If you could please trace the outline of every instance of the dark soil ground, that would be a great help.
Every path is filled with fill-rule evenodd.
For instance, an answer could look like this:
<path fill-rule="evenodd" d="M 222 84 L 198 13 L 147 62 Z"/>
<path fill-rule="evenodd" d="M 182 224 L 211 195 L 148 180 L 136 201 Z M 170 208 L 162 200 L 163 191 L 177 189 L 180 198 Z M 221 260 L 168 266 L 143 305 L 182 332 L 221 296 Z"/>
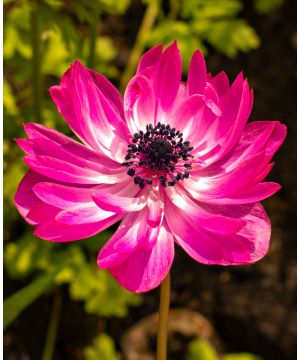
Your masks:
<path fill-rule="evenodd" d="M 296 151 L 296 1 L 287 0 L 281 8 L 266 15 L 259 15 L 246 7 L 249 2 L 245 1 L 244 15 L 255 28 L 261 38 L 262 46 L 249 54 L 240 54 L 236 59 L 230 59 L 213 52 L 208 58 L 208 67 L 213 74 L 223 69 L 228 73 L 231 80 L 242 68 L 255 92 L 254 109 L 250 120 L 269 120 L 277 119 L 288 125 L 288 137 L 275 159 L 277 163 L 270 175 L 270 179 L 280 182 L 283 187 L 278 194 L 263 203 L 271 219 L 273 230 L 270 251 L 264 259 L 255 265 L 239 267 L 206 267 L 195 262 L 177 247 L 175 260 L 172 270 L 172 286 L 171 307 L 195 310 L 211 321 L 221 342 L 224 352 L 252 352 L 262 356 L 266 360 L 296 360 Z M 81 349 L 88 344 L 98 331 L 104 330 L 114 338 L 119 349 L 122 335 L 139 320 L 157 311 L 159 290 L 154 290 L 144 295 L 144 306 L 130 309 L 130 316 L 124 319 L 113 319 L 105 320 L 86 315 L 80 303 L 71 302 L 68 298 L 67 292 L 64 293 L 63 307 L 54 359 L 81 359 Z M 40 360 L 43 345 L 52 303 L 52 293 L 41 298 L 28 308 L 8 330 L 4 335 L 5 360 L 24 359 Z M 121 56 L 118 65 L 122 68 L 126 61 L 137 25 L 129 18 L 143 12 L 142 5 L 133 5 L 127 17 L 106 20 L 108 29 L 111 21 L 116 25 L 115 39 L 120 45 Z M 185 358 L 185 346 L 190 339 L 179 334 L 173 336 L 169 343 L 169 360 L 181 360 Z M 12 284 L 6 281 L 6 292 L 20 284 Z"/>

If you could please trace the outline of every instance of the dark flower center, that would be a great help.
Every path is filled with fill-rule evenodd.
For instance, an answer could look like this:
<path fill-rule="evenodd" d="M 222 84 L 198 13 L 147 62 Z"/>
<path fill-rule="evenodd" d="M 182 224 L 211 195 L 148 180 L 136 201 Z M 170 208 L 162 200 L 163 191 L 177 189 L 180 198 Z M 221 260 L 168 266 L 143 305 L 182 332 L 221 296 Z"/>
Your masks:
<path fill-rule="evenodd" d="M 194 156 L 189 153 L 193 148 L 188 141 L 184 141 L 182 133 L 169 125 L 158 123 L 155 127 L 151 124 L 147 125 L 145 132 L 141 130 L 133 135 L 132 139 L 132 143 L 128 145 L 128 150 L 123 165 L 130 168 L 127 172 L 128 175 L 134 177 L 134 183 L 143 188 L 146 183 L 151 186 L 153 178 L 159 177 L 160 184 L 164 187 L 173 186 L 179 181 L 189 177 L 189 172 L 192 168 L 191 159 Z"/>

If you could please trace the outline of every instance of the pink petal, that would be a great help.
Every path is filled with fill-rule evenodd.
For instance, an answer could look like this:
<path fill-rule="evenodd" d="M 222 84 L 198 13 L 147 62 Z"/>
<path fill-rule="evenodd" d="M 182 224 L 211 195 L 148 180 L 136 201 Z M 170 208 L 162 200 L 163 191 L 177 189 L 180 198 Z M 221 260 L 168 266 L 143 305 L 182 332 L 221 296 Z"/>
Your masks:
<path fill-rule="evenodd" d="M 93 201 L 91 195 L 95 188 L 94 187 L 84 188 L 69 186 L 48 182 L 40 182 L 33 187 L 34 193 L 39 199 L 48 204 L 55 206 L 60 209 L 65 209 L 71 207 L 77 206 L 78 204 L 82 204 Z"/>
<path fill-rule="evenodd" d="M 212 233 L 202 228 L 196 228 L 186 215 L 175 208 L 168 207 L 166 214 L 168 224 L 178 243 L 186 252 L 198 262 L 206 264 L 233 265 L 246 264 L 255 262 L 261 259 L 266 253 L 268 249 L 270 237 L 270 223 L 268 217 L 260 204 L 258 204 L 230 206 L 212 206 L 210 210 L 223 215 L 237 219 L 242 220 L 246 223 L 236 234 L 230 234 Z"/>
<path fill-rule="evenodd" d="M 235 233 L 245 225 L 245 223 L 243 220 L 235 219 L 218 214 L 212 212 L 207 210 L 200 204 L 194 201 L 188 196 L 186 192 L 181 189 L 179 185 L 177 185 L 176 188 L 166 188 L 165 191 L 168 197 L 165 201 L 166 201 L 166 206 L 170 206 L 171 209 L 174 206 L 169 202 L 171 202 L 186 215 L 195 226 L 201 228 L 201 227 L 213 232 L 216 232 L 224 234 L 230 234 Z"/>
<path fill-rule="evenodd" d="M 232 147 L 237 142 L 248 119 L 252 109 L 253 101 L 253 94 L 249 87 L 247 80 L 243 80 L 242 73 L 236 79 L 232 85 L 228 94 L 228 99 L 222 111 L 222 115 L 220 119 L 220 126 L 218 130 L 219 136 L 225 139 L 221 154 L 224 154 L 229 151 Z"/>
<path fill-rule="evenodd" d="M 180 54 L 176 42 L 168 47 L 162 55 L 155 69 L 153 76 L 153 81 L 154 91 L 157 98 L 163 111 L 168 112 L 170 109 L 174 101 L 180 85 L 181 77 L 182 66 Z"/>
<path fill-rule="evenodd" d="M 137 75 L 132 78 L 127 87 L 125 91 L 124 100 L 125 115 L 128 126 L 132 135 L 140 130 L 145 130 L 147 124 L 154 124 L 156 105 L 156 101 L 151 83 L 145 76 Z"/>
<path fill-rule="evenodd" d="M 68 163 L 65 161 L 47 156 L 37 156 L 35 157 L 25 157 L 24 162 L 33 170 L 49 178 L 63 182 L 67 182 L 77 184 L 88 184 L 111 183 L 115 183 L 120 181 L 120 177 L 116 175 L 109 175 L 101 174 L 92 170 L 87 169 Z"/>
<path fill-rule="evenodd" d="M 34 193 L 32 189 L 38 183 L 42 181 L 48 180 L 47 178 L 31 170 L 29 170 L 23 178 L 20 183 L 17 190 L 16 194 L 14 198 L 14 202 L 17 209 L 23 218 L 33 225 L 37 223 L 36 222 L 26 218 L 31 208 L 41 203 L 39 199 Z"/>
<path fill-rule="evenodd" d="M 216 117 L 215 115 L 207 105 L 205 98 L 201 95 L 196 94 L 188 98 L 181 103 L 176 110 L 174 116 L 175 118 L 172 122 L 177 129 L 183 132 L 185 139 L 188 139 L 193 145 L 195 147 L 207 140 L 207 136 L 209 136 L 208 130 L 211 126 Z"/>
<path fill-rule="evenodd" d="M 66 119 L 72 129 L 79 138 L 94 149 L 99 151 L 114 159 L 120 159 L 126 150 L 125 127 L 121 126 L 122 120 L 114 109 L 109 100 L 106 101 L 104 96 L 97 86 L 90 72 L 86 69 L 77 61 L 76 61 L 64 76 L 60 86 L 52 87 L 50 91 L 54 101 L 58 107 L 59 111 Z M 114 151 L 110 151 L 113 146 Z"/>
<path fill-rule="evenodd" d="M 163 48 L 164 47 L 160 44 L 147 51 L 143 56 L 142 56 L 138 64 L 137 70 L 137 74 L 140 74 L 145 75 L 146 72 L 149 76 L 149 70 L 153 69 L 159 61 L 161 57 Z"/>
<path fill-rule="evenodd" d="M 168 230 L 165 225 L 162 225 L 154 243 L 152 247 L 145 246 L 145 230 L 141 234 L 138 230 L 139 226 L 135 223 L 131 216 L 129 227 L 119 229 L 102 249 L 99 254 L 98 259 L 98 267 L 109 269 L 112 274 L 122 286 L 131 291 L 139 293 L 148 291 L 158 286 L 168 273 L 172 264 L 174 256 L 174 243 L 172 234 Z M 118 253 L 115 249 L 115 244 L 119 242 L 123 243 L 118 245 Z M 142 221 L 143 228 L 147 227 L 146 223 Z M 137 215 L 136 219 L 139 223 L 141 220 Z M 156 229 L 147 228 L 151 232 Z M 123 252 L 120 251 L 123 245 Z"/>
<path fill-rule="evenodd" d="M 196 51 L 195 51 L 192 57 L 188 75 L 187 85 L 188 89 L 189 95 L 198 94 L 203 94 L 206 83 L 206 66 L 204 57 L 202 53 L 198 50 Z"/>
<path fill-rule="evenodd" d="M 108 99 L 113 106 L 118 112 L 121 117 L 124 118 L 124 116 L 122 98 L 119 92 L 111 82 L 101 74 L 89 69 L 90 70 L 88 70 L 94 81 L 99 90 L 103 93 L 104 97 Z"/>
<path fill-rule="evenodd" d="M 58 222 L 55 219 L 37 226 L 36 230 L 35 230 L 33 234 L 45 240 L 57 242 L 65 242 L 78 240 L 86 238 L 94 235 L 104 230 L 116 222 L 120 220 L 120 215 L 115 215 L 101 221 L 95 223 L 85 224 L 81 224 L 71 225 Z"/>
<path fill-rule="evenodd" d="M 38 165 L 36 160 L 45 158 L 52 159 L 56 163 L 64 162 L 66 166 L 64 170 L 76 168 L 81 173 L 87 172 L 88 176 L 103 177 L 101 182 L 106 183 L 109 174 L 113 174 L 108 182 L 118 182 L 126 175 L 124 169 L 121 165 L 105 156 L 97 154 L 96 152 L 58 132 L 38 124 L 25 124 L 25 131 L 31 139 L 17 139 L 16 141 L 21 148 L 28 154 L 26 161 L 34 166 Z M 72 180 L 69 179 L 69 174 L 63 178 L 54 173 L 54 179 L 58 179 L 65 182 L 69 181 L 72 182 L 76 181 L 71 174 Z M 36 171 L 38 172 L 45 173 L 46 169 Z M 86 179 L 85 184 L 91 181 Z"/>
<path fill-rule="evenodd" d="M 221 97 L 226 94 L 229 90 L 229 81 L 227 76 L 225 72 L 223 71 L 222 71 L 212 78 L 210 82 L 212 86 L 216 91 L 219 97 Z"/>
<path fill-rule="evenodd" d="M 60 209 L 54 206 L 46 204 L 42 202 L 41 202 L 36 205 L 31 207 L 31 208 L 26 217 L 26 220 L 31 222 L 29 223 L 36 225 L 40 224 L 53 220 L 60 210 Z"/>
<path fill-rule="evenodd" d="M 56 216 L 55 219 L 59 222 L 72 225 L 94 223 L 107 219 L 116 214 L 112 212 L 101 210 L 94 202 L 88 202 L 90 203 L 81 204 L 61 210 Z"/>
<path fill-rule="evenodd" d="M 202 195 L 192 192 L 191 193 L 194 197 L 196 199 L 202 202 L 207 203 L 220 205 L 225 204 L 229 205 L 240 204 L 248 204 L 257 202 L 265 199 L 271 196 L 277 192 L 281 187 L 279 184 L 271 182 L 263 182 L 265 183 L 260 183 L 251 188 L 249 191 L 240 192 L 239 194 L 235 194 L 230 197 L 225 197 L 227 196 L 217 198 L 216 196 L 208 196 Z"/>
<path fill-rule="evenodd" d="M 190 179 L 184 185 L 194 198 L 204 202 L 223 204 L 238 203 L 248 203 L 260 201 L 276 192 L 279 188 L 278 184 L 270 183 L 265 185 L 259 184 L 269 172 L 271 168 L 269 162 L 272 156 L 282 143 L 286 134 L 286 127 L 278 122 L 267 122 L 254 122 L 247 125 L 238 144 L 230 154 L 219 161 L 206 168 L 198 170 L 192 170 Z"/>
<path fill-rule="evenodd" d="M 147 204 L 148 209 L 147 222 L 150 226 L 154 228 L 160 225 L 162 221 L 164 213 L 164 204 L 161 192 L 160 191 L 160 186 L 158 183 L 154 182 L 149 190 L 149 194 Z"/>
<path fill-rule="evenodd" d="M 102 209 L 107 211 L 111 211 L 116 213 L 121 214 L 128 212 L 137 211 L 141 210 L 146 206 L 147 202 L 145 195 L 137 197 L 125 197 L 110 193 L 106 191 L 101 190 L 97 190 L 93 192 L 92 197 L 96 204 Z"/>

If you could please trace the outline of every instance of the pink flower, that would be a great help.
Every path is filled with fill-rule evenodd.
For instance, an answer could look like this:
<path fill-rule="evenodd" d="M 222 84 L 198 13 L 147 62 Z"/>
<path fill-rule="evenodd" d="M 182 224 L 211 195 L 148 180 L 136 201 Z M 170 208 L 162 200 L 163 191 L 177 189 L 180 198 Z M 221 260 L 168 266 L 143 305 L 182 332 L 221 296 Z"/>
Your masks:
<path fill-rule="evenodd" d="M 17 143 L 26 154 L 24 160 L 30 169 L 19 186 L 15 199 L 15 203 L 21 215 L 35 227 L 34 235 L 49 241 L 64 242 L 82 239 L 94 235 L 122 219 L 119 228 L 99 253 L 98 264 L 100 268 L 109 270 L 122 286 L 134 292 L 145 292 L 159 285 L 170 269 L 174 256 L 174 243 L 178 244 L 195 260 L 204 264 L 236 265 L 256 262 L 266 254 L 269 244 L 271 227 L 268 217 L 259 202 L 275 193 L 281 186 L 272 182 L 262 182 L 272 168 L 271 158 L 286 137 L 286 127 L 278 121 L 260 121 L 247 123 L 253 104 L 253 93 L 240 73 L 231 86 L 224 71 L 214 76 L 207 74 L 203 56 L 198 50 L 193 54 L 186 84 L 181 81 L 181 60 L 176 41 L 163 52 L 161 45 L 154 47 L 141 58 L 136 74 L 129 83 L 125 92 L 123 104 L 120 94 L 105 77 L 84 67 L 77 60 L 64 75 L 60 84 L 50 89 L 51 95 L 61 114 L 82 143 L 39 124 L 25 124 L 28 139 L 18 139 Z"/>

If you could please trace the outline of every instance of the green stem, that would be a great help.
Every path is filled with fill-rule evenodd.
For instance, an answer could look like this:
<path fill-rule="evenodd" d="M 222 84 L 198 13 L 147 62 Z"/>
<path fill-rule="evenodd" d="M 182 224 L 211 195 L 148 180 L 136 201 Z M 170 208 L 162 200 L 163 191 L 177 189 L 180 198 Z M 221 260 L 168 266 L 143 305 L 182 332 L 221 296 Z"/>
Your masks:
<path fill-rule="evenodd" d="M 144 50 L 145 45 L 145 41 L 146 35 L 150 32 L 157 17 L 159 8 L 158 5 L 158 1 L 150 1 L 145 13 L 139 30 L 136 39 L 135 43 L 130 53 L 130 56 L 128 62 L 121 79 L 120 84 L 120 88 L 121 92 L 123 92 L 127 83 L 132 76 L 135 70 L 137 64 Z"/>
<path fill-rule="evenodd" d="M 158 323 L 157 346 L 157 355 L 156 360 L 167 360 L 167 347 L 168 325 L 168 318 L 170 299 L 170 274 L 169 272 L 164 280 L 161 285 L 160 295 L 159 318 Z"/>
<path fill-rule="evenodd" d="M 177 18 L 180 8 L 180 4 L 179 0 L 170 0 L 170 10 L 168 18 L 172 20 L 175 20 Z"/>
<path fill-rule="evenodd" d="M 90 30 L 89 49 L 89 53 L 87 63 L 87 67 L 92 68 L 93 68 L 94 64 L 95 53 L 96 43 L 98 28 L 98 15 L 96 14 L 91 24 L 90 25 Z"/>
<path fill-rule="evenodd" d="M 33 96 L 35 116 L 37 122 L 41 122 L 41 93 L 42 95 L 41 88 L 41 80 L 40 57 L 40 32 L 38 16 L 38 10 L 37 5 L 32 8 L 31 14 L 31 34 L 32 56 L 32 76 Z"/>
<path fill-rule="evenodd" d="M 42 360 L 52 360 L 53 358 L 53 353 L 55 348 L 55 344 L 58 326 L 61 312 L 62 302 L 62 295 L 60 291 L 57 291 L 54 297 L 53 305 L 52 310 L 51 316 L 48 328 L 44 350 Z"/>

